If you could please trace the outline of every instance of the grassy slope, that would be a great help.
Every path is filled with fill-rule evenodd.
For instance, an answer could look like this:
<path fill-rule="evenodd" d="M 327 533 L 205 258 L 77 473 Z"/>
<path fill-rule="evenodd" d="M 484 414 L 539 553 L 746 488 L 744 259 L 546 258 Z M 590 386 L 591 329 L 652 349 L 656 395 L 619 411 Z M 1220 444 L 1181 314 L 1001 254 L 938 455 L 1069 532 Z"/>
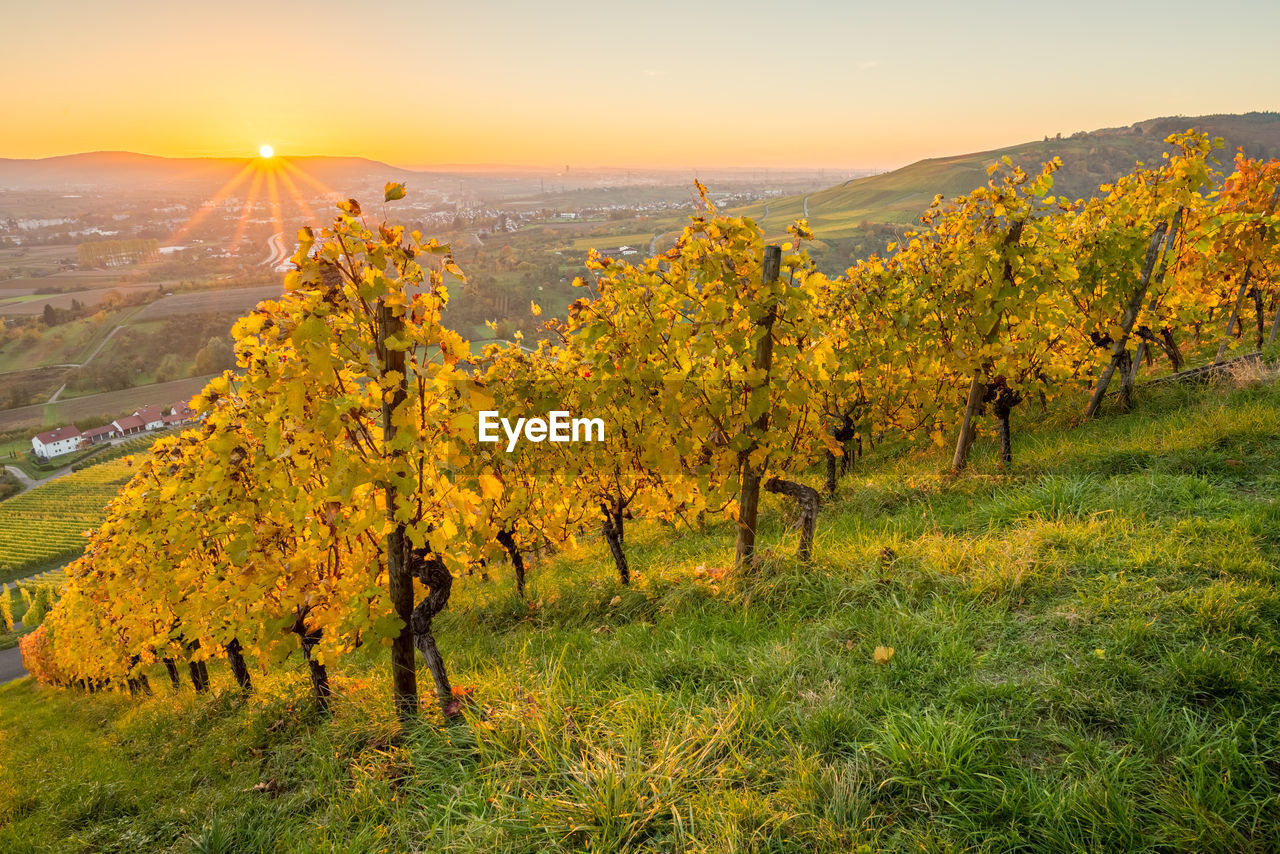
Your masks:
<path fill-rule="evenodd" d="M 1217 156 L 1228 167 L 1237 143 L 1273 151 L 1280 142 L 1280 115 L 1255 117 L 1203 117 L 1195 119 L 1160 119 L 1141 123 L 1144 133 L 1134 134 L 1125 129 L 1094 132 L 1077 137 L 1031 142 L 991 151 L 923 160 L 884 174 L 854 180 L 808 195 L 810 224 L 818 239 L 837 239 L 855 235 L 863 222 L 914 225 L 937 193 L 949 198 L 964 194 L 987 182 L 986 167 L 1006 155 L 1030 173 L 1055 156 L 1061 157 L 1065 165 L 1055 176 L 1054 192 L 1072 199 L 1095 195 L 1099 185 L 1131 170 L 1135 162 L 1157 160 L 1165 149 L 1163 137 L 1194 124 L 1213 135 L 1227 138 L 1227 148 Z M 770 201 L 767 206 L 762 202 L 739 211 L 759 221 L 771 235 L 783 235 L 786 226 L 804 216 L 803 196 L 791 196 Z"/>
<path fill-rule="evenodd" d="M 1018 461 L 1009 473 L 996 469 L 989 441 L 980 442 L 972 472 L 957 481 L 943 474 L 944 454 L 886 456 L 866 463 L 823 512 L 815 566 L 797 566 L 774 504 L 762 539 L 774 547 L 757 578 L 719 591 L 693 568 L 722 566 L 732 557 L 729 526 L 677 537 L 661 529 L 637 531 L 632 547 L 640 578 L 632 591 L 611 581 L 605 550 L 592 543 L 534 571 L 531 607 L 513 600 L 505 577 L 486 584 L 465 578 L 437 633 L 459 683 L 474 686 L 478 702 L 467 725 L 444 729 L 431 722 L 394 744 L 382 660 L 355 656 L 334 676 L 340 695 L 328 720 L 311 711 L 300 666 L 259 680 L 258 693 L 243 700 L 219 666 L 212 699 L 174 693 L 156 676 L 157 698 L 143 702 L 42 689 L 25 680 L 0 688 L 0 851 L 474 851 L 618 850 L 813 851 L 890 850 L 1270 851 L 1280 838 L 1280 598 L 1274 585 L 1280 574 L 1280 386 L 1233 391 L 1165 390 L 1135 413 L 1068 430 L 1053 424 L 1014 438 Z M 877 644 L 897 650 L 883 667 L 871 661 Z"/>

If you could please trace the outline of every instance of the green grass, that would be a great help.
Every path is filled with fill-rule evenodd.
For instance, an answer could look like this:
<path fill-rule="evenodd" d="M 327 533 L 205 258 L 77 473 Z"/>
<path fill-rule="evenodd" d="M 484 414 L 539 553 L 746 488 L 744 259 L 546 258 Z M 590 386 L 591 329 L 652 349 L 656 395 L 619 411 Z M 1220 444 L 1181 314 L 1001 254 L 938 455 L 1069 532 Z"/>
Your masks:
<path fill-rule="evenodd" d="M 0 460 L 5 465 L 10 465 L 20 469 L 29 477 L 38 481 L 64 469 L 96 458 L 103 448 L 99 447 L 85 448 L 53 457 L 43 462 L 36 457 L 28 439 L 26 449 L 13 458 Z"/>
<path fill-rule="evenodd" d="M 629 546 L 638 578 L 630 590 L 614 582 L 605 548 L 591 542 L 532 569 L 529 604 L 515 599 L 507 573 L 461 579 L 436 631 L 457 683 L 475 687 L 466 723 L 445 728 L 434 714 L 397 741 L 380 650 L 361 650 L 333 669 L 338 696 L 329 717 L 312 710 L 299 661 L 263 677 L 247 699 L 216 666 L 212 697 L 172 692 L 159 672 L 152 700 L 43 689 L 26 679 L 0 688 L 0 849 L 7 852 L 378 851 L 938 851 L 1275 851 L 1280 837 L 1280 446 L 1280 386 L 1232 390 L 1171 388 L 1149 397 L 1134 412 L 1066 430 L 1055 415 L 1037 432 L 1015 432 L 1015 465 L 1000 470 L 989 437 L 980 439 L 970 473 L 955 479 L 944 471 L 950 454 L 879 448 L 823 508 L 813 565 L 798 565 L 784 507 L 767 503 L 762 567 L 752 576 L 715 585 L 696 566 L 723 567 L 733 558 L 730 526 L 680 534 L 656 526 L 636 528 Z M 880 644 L 896 652 L 883 666 L 871 658 Z M 1016 428 L 1040 418 L 1027 409 Z"/>
<path fill-rule="evenodd" d="M 138 311 L 139 307 L 131 307 L 123 310 L 110 312 L 104 320 L 96 322 L 89 318 L 72 321 L 41 331 L 38 340 L 33 343 L 21 340 L 16 340 L 0 347 L 0 370 L 5 372 L 31 369 L 44 366 L 82 363 L 117 325 L 124 323 Z M 30 298 L 49 301 L 49 294 Z"/>

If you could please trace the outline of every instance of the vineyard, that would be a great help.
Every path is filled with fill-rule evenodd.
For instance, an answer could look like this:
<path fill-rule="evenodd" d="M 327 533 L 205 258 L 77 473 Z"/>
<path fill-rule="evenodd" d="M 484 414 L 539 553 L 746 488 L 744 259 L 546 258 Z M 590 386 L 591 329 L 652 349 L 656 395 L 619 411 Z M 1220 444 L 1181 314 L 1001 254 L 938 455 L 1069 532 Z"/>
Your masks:
<path fill-rule="evenodd" d="M 159 242 L 154 239 L 132 239 L 99 241 L 81 244 L 77 247 L 79 263 L 82 268 L 123 266 L 159 258 Z"/>
<path fill-rule="evenodd" d="M 721 615 L 728 640 L 761 627 L 750 602 L 837 578 L 816 570 L 831 506 L 874 500 L 909 517 L 909 544 L 887 535 L 858 553 L 858 571 L 873 574 L 870 599 L 883 584 L 928 610 L 954 608 L 911 580 L 922 566 L 966 579 L 978 601 L 990 593 L 1019 609 L 1040 594 L 1022 588 L 1019 572 L 1073 572 L 1052 557 L 1055 542 L 1095 554 L 1105 536 L 1140 554 L 1132 529 L 1103 529 L 1129 494 L 1161 508 L 1152 490 L 1185 496 L 1187 530 L 1249 504 L 1175 471 L 1120 486 L 1095 473 L 1065 486 L 1049 476 L 1020 498 L 987 495 L 987 525 L 1083 518 L 1096 532 L 1039 530 L 1037 542 L 970 540 L 956 559 L 946 526 L 923 527 L 943 481 L 920 476 L 872 489 L 862 471 L 951 449 L 944 482 L 962 492 L 1015 470 L 1015 425 L 1041 419 L 1074 420 L 1077 430 L 1134 408 L 1140 379 L 1273 347 L 1277 330 L 1280 164 L 1237 157 L 1227 175 L 1215 170 L 1213 141 L 1193 132 L 1168 138 L 1170 153 L 1078 202 L 1052 195 L 1055 162 L 1030 173 L 1010 162 L 991 164 L 988 184 L 954 200 L 936 199 L 914 232 L 836 278 L 819 273 L 804 250 L 811 236 L 803 220 L 790 227 L 791 242 L 771 247 L 753 220 L 719 215 L 708 203 L 667 253 L 634 264 L 593 254 L 567 319 L 546 321 L 536 346 L 489 344 L 480 355 L 441 322 L 450 280 L 464 279 L 448 248 L 390 223 L 370 224 L 356 200 L 345 201 L 329 230 L 303 230 L 282 297 L 263 303 L 234 327 L 239 369 L 212 380 L 197 399 L 201 425 L 157 441 L 94 532 L 42 627 L 21 642 L 26 666 L 46 686 L 151 695 L 154 675 L 209 692 L 211 661 L 222 661 L 245 693 L 266 675 L 305 670 L 315 711 L 341 705 L 341 662 L 388 656 L 387 704 L 404 732 L 423 714 L 417 660 L 425 664 L 439 719 L 474 725 L 499 763 L 503 738 L 528 766 L 489 801 L 507 809 L 539 780 L 538 739 L 513 712 L 498 733 L 488 721 L 510 707 L 541 708 L 548 698 L 482 696 L 454 681 L 444 627 L 465 628 L 472 672 L 489 631 L 513 607 L 532 618 L 554 604 L 534 597 L 540 567 L 588 539 L 611 568 L 609 608 L 647 624 L 664 618 L 644 575 L 666 571 L 643 558 L 654 537 L 716 538 L 711 566 L 681 567 L 706 596 L 741 596 Z M 1012 749 L 978 725 L 980 707 L 952 720 L 935 709 L 886 721 L 871 752 L 897 771 L 881 784 L 900 800 L 890 823 L 904 821 L 918 793 L 926 811 L 990 815 L 1053 826 L 1052 816 L 1025 813 L 962 766 Z M 535 821 L 569 848 L 661 850 L 683 831 L 678 798 L 638 785 L 594 812 L 567 794 L 547 795 Z M 769 711 L 745 705 L 721 723 L 686 721 L 690 731 L 656 748 L 669 772 L 736 774 L 722 754 L 754 739 L 752 719 Z M 604 440 L 580 445 L 479 443 L 479 414 L 501 407 L 529 415 L 564 410 L 603 418 Z M 1273 501 L 1244 529 L 1240 575 L 1191 605 L 1203 617 L 1268 594 L 1245 579 L 1274 575 L 1259 543 L 1275 536 Z M 605 732 L 605 715 L 584 724 L 615 749 L 569 775 L 594 796 L 652 741 L 653 718 L 637 719 L 629 735 Z M 6 505 L 0 545 L 38 519 L 56 538 L 98 522 L 93 500 L 71 485 L 43 499 L 86 518 L 66 528 Z M 774 637 L 779 670 L 748 693 L 762 703 L 806 672 Z M 1212 660 L 1182 661 L 1211 697 L 1244 690 Z M 1255 815 L 1211 835 L 1224 851 L 1277 829 Z M 827 639 L 868 653 L 877 669 L 892 666 L 896 649 L 867 632 Z M 1250 411 L 1256 442 L 1274 439 L 1273 399 Z M 976 638 L 955 649 L 921 635 L 907 633 L 941 658 L 969 661 Z M 858 790 L 861 768 L 828 769 L 827 789 Z M 969 473 L 984 431 L 999 447 L 982 473 Z M 1235 627 L 1266 648 L 1275 634 L 1251 617 Z M 829 750 L 848 750 L 839 716 L 827 720 Z M 1021 571 L 999 563 L 1008 548 L 1030 550 Z M 127 471 L 114 465 L 93 476 L 114 489 Z M 471 619 L 442 617 L 456 593 Z M 1113 839 L 1072 841 L 1081 850 L 1110 850 Z M 947 837 L 958 848 L 993 829 Z M 1138 661 L 1108 677 L 1139 680 Z M 626 633 L 627 620 L 610 618 L 601 631 Z M 554 685 L 557 673 L 533 670 L 527 678 Z M 1089 606 L 1110 619 L 1105 590 Z M 1085 654 L 1103 663 L 1111 653 L 1099 644 Z M 895 666 L 930 669 L 920 654 Z M 1126 565 L 1106 569 L 1122 588 Z M 1169 847 L 1199 850 L 1194 835 Z M 388 205 L 406 191 L 388 184 Z"/>
<path fill-rule="evenodd" d="M 0 504 L 0 580 L 20 578 L 48 565 L 77 557 L 85 548 L 87 532 L 102 521 L 106 507 L 132 475 L 134 470 L 120 461 L 92 466 L 37 487 Z"/>

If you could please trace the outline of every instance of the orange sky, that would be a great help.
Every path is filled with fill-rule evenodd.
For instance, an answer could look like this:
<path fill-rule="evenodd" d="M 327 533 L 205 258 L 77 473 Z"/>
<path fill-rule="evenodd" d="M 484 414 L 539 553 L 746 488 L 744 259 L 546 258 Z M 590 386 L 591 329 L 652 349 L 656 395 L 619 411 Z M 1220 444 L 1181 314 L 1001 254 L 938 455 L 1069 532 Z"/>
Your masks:
<path fill-rule="evenodd" d="M 1277 109 L 1280 63 L 1270 41 L 1280 29 L 1280 3 L 1223 0 L 1206 16 L 1204 3 L 1078 2 L 1070 4 L 917 2 L 908 13 L 882 2 L 584 2 L 580 0 L 450 3 L 384 0 L 370 4 L 226 2 L 191 8 L 177 3 L 50 0 L 6 11 L 0 93 L 0 156 L 27 158 L 110 148 L 165 155 L 251 156 L 264 141 L 283 154 L 354 154 L 406 165 L 482 163 L 695 167 L 728 166 L 891 167 L 925 156 L 969 151 L 1166 115 Z"/>

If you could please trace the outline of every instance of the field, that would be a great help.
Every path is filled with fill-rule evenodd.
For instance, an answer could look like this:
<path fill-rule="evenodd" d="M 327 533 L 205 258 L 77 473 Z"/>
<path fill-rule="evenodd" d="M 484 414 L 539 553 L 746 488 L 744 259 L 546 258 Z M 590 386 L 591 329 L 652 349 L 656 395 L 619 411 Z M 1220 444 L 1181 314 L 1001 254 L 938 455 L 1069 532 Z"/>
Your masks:
<path fill-rule="evenodd" d="M 43 568 L 75 558 L 83 549 L 85 531 L 95 526 L 102 518 L 105 505 L 132 474 L 132 469 L 119 461 L 93 466 L 47 483 L 0 503 L 0 581 L 23 577 Z"/>
<path fill-rule="evenodd" d="M 403 738 L 394 737 L 382 650 L 361 650 L 335 668 L 337 697 L 329 717 L 311 708 L 301 663 L 254 676 L 256 692 L 242 697 L 220 666 L 209 697 L 172 692 L 162 671 L 153 674 L 154 699 L 43 689 L 24 679 L 0 689 L 0 849 L 7 852 L 382 851 L 1030 851 L 1265 852 L 1280 840 L 1280 658 L 1280 431 L 1280 386 L 1173 388 L 1147 393 L 1137 411 L 1075 428 L 1056 415 L 1034 432 L 1015 431 L 1015 465 L 1001 469 L 990 436 L 980 440 L 966 476 L 950 476 L 945 455 L 879 449 L 823 507 L 813 564 L 799 564 L 779 506 L 766 508 L 764 565 L 755 576 L 716 578 L 733 557 L 728 525 L 680 535 L 659 527 L 635 529 L 633 588 L 617 585 L 605 547 L 590 543 L 533 567 L 529 602 L 517 600 L 505 570 L 459 580 L 453 604 L 437 621 L 437 635 L 459 683 L 475 690 L 463 724 L 445 727 L 433 713 Z"/>
<path fill-rule="evenodd" d="M 203 389 L 209 376 L 190 378 L 61 400 L 54 404 L 38 405 L 0 411 L 0 432 L 24 429 L 32 430 L 43 429 L 73 422 L 79 419 L 100 416 L 116 416 L 129 413 L 146 404 L 168 405 L 188 400 Z"/>
<path fill-rule="evenodd" d="M 46 304 L 62 310 L 70 309 L 73 299 L 88 307 L 95 307 L 112 291 L 127 295 L 154 291 L 156 286 L 148 283 L 138 285 L 115 285 L 109 288 L 40 295 L 34 294 L 18 296 L 0 300 L 0 315 L 41 315 Z"/>
<path fill-rule="evenodd" d="M 265 286 L 196 291 L 177 293 L 145 306 L 135 318 L 139 321 L 149 321 L 178 315 L 201 314 L 216 312 L 236 312 L 247 313 L 263 300 L 280 297 L 282 290 L 279 283 Z"/>

